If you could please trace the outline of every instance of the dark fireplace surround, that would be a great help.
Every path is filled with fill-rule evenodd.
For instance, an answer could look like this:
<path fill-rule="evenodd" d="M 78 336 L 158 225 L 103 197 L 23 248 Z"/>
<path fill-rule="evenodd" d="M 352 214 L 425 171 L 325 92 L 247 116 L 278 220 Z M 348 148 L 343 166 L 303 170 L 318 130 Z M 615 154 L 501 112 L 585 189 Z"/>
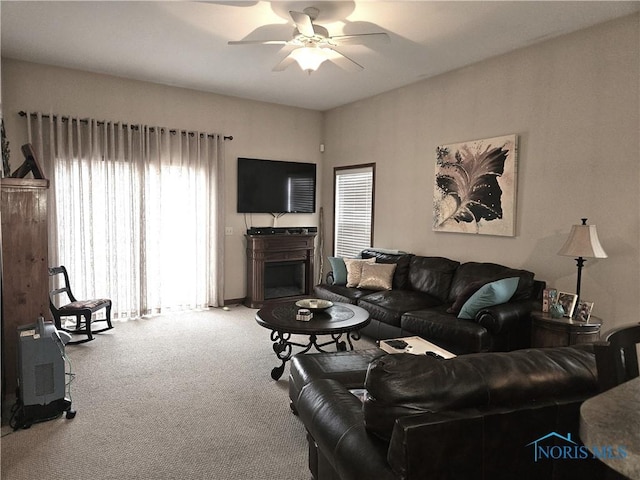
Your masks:
<path fill-rule="evenodd" d="M 309 295 L 313 287 L 313 277 L 314 241 L 316 233 L 306 234 L 246 235 L 247 245 L 247 296 L 244 304 L 251 308 L 260 308 L 265 302 L 289 299 L 301 298 Z"/>

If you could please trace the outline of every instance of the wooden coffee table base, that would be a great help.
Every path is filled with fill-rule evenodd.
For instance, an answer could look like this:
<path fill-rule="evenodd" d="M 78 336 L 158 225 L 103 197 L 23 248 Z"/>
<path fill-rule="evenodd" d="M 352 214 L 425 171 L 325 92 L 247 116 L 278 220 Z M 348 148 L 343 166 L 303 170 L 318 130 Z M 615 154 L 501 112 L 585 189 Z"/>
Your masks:
<path fill-rule="evenodd" d="M 337 351 L 347 351 L 347 344 L 350 349 L 354 349 L 352 341 L 361 339 L 359 330 L 370 322 L 369 315 L 364 309 L 353 305 L 337 303 L 332 307 L 324 311 L 314 313 L 314 317 L 309 321 L 299 321 L 295 320 L 297 308 L 294 302 L 267 304 L 256 313 L 256 320 L 258 324 L 271 330 L 270 338 L 273 343 L 273 349 L 277 357 L 281 361 L 281 365 L 272 369 L 271 376 L 274 380 L 278 380 L 283 374 L 286 363 L 294 355 L 293 346 L 302 348 L 296 353 L 305 353 L 314 348 L 320 352 L 328 352 L 323 348 L 334 344 Z M 308 336 L 309 340 L 306 344 L 292 340 L 292 335 L 301 335 Z M 319 336 L 328 336 L 332 339 L 319 342 Z M 345 335 L 346 342 L 342 339 Z"/>

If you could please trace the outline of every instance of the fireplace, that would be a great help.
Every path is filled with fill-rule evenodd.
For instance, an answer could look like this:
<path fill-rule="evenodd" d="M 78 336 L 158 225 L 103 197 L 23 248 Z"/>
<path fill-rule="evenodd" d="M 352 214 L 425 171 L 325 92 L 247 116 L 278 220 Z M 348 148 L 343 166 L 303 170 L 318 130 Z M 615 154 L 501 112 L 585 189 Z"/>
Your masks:
<path fill-rule="evenodd" d="M 313 266 L 315 233 L 304 234 L 246 235 L 247 243 L 247 296 L 244 303 L 251 308 L 260 308 L 266 301 L 276 301 L 282 299 L 291 299 L 310 295 L 313 287 Z"/>
<path fill-rule="evenodd" d="M 295 262 L 277 262 L 265 263 L 264 272 L 264 300 L 296 296 L 300 296 L 305 294 L 305 263 L 300 260 Z"/>

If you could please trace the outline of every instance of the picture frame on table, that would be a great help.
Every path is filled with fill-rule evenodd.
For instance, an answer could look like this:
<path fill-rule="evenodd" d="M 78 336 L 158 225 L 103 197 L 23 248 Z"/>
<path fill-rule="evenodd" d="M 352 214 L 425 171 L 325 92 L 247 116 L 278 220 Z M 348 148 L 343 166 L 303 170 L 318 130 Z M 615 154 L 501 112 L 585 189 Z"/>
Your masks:
<path fill-rule="evenodd" d="M 556 303 L 558 291 L 554 288 L 546 288 L 543 290 L 542 313 L 549 313 L 551 306 Z"/>
<path fill-rule="evenodd" d="M 575 320 L 584 323 L 588 323 L 590 318 L 594 303 L 589 301 L 581 300 L 577 303 L 574 318 Z"/>
<path fill-rule="evenodd" d="M 558 303 L 562 305 L 564 312 L 564 317 L 572 318 L 573 314 L 577 301 L 577 295 L 572 293 L 562 292 L 558 292 Z"/>

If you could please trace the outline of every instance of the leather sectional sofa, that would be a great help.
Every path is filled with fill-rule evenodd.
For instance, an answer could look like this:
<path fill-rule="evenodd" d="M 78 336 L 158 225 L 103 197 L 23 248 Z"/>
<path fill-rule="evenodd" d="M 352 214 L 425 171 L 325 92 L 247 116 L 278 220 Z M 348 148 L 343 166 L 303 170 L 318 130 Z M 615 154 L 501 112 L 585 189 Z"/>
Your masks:
<path fill-rule="evenodd" d="M 363 365 L 358 352 L 346 352 L 299 355 L 293 358 L 291 374 L 298 382 L 292 402 L 308 432 L 310 470 L 315 480 L 480 479 L 502 480 L 585 479 L 615 478 L 601 462 L 585 454 L 586 450 L 579 440 L 579 410 L 581 402 L 598 392 L 597 373 L 593 352 L 584 346 L 470 354 L 444 360 L 422 355 L 365 353 L 364 359 L 373 358 L 366 372 L 364 403 L 344 385 L 358 376 L 355 368 L 349 368 L 348 356 L 354 358 L 354 365 Z M 341 368 L 346 368 L 347 374 L 340 373 Z"/>
<path fill-rule="evenodd" d="M 374 340 L 417 335 L 457 354 L 491 351 L 507 351 L 530 346 L 530 312 L 540 300 L 545 283 L 534 279 L 534 273 L 496 264 L 472 262 L 462 263 L 442 257 L 428 257 L 409 254 L 392 254 L 369 249 L 361 253 L 362 259 L 375 258 L 376 263 L 395 264 L 391 290 L 375 290 L 330 283 L 315 285 L 315 295 L 326 300 L 356 304 L 369 312 L 371 317 L 370 323 L 361 332 Z M 458 311 L 452 309 L 485 284 L 511 277 L 518 277 L 517 288 L 511 299 L 504 303 L 481 308 L 472 319 L 457 318 Z"/>

